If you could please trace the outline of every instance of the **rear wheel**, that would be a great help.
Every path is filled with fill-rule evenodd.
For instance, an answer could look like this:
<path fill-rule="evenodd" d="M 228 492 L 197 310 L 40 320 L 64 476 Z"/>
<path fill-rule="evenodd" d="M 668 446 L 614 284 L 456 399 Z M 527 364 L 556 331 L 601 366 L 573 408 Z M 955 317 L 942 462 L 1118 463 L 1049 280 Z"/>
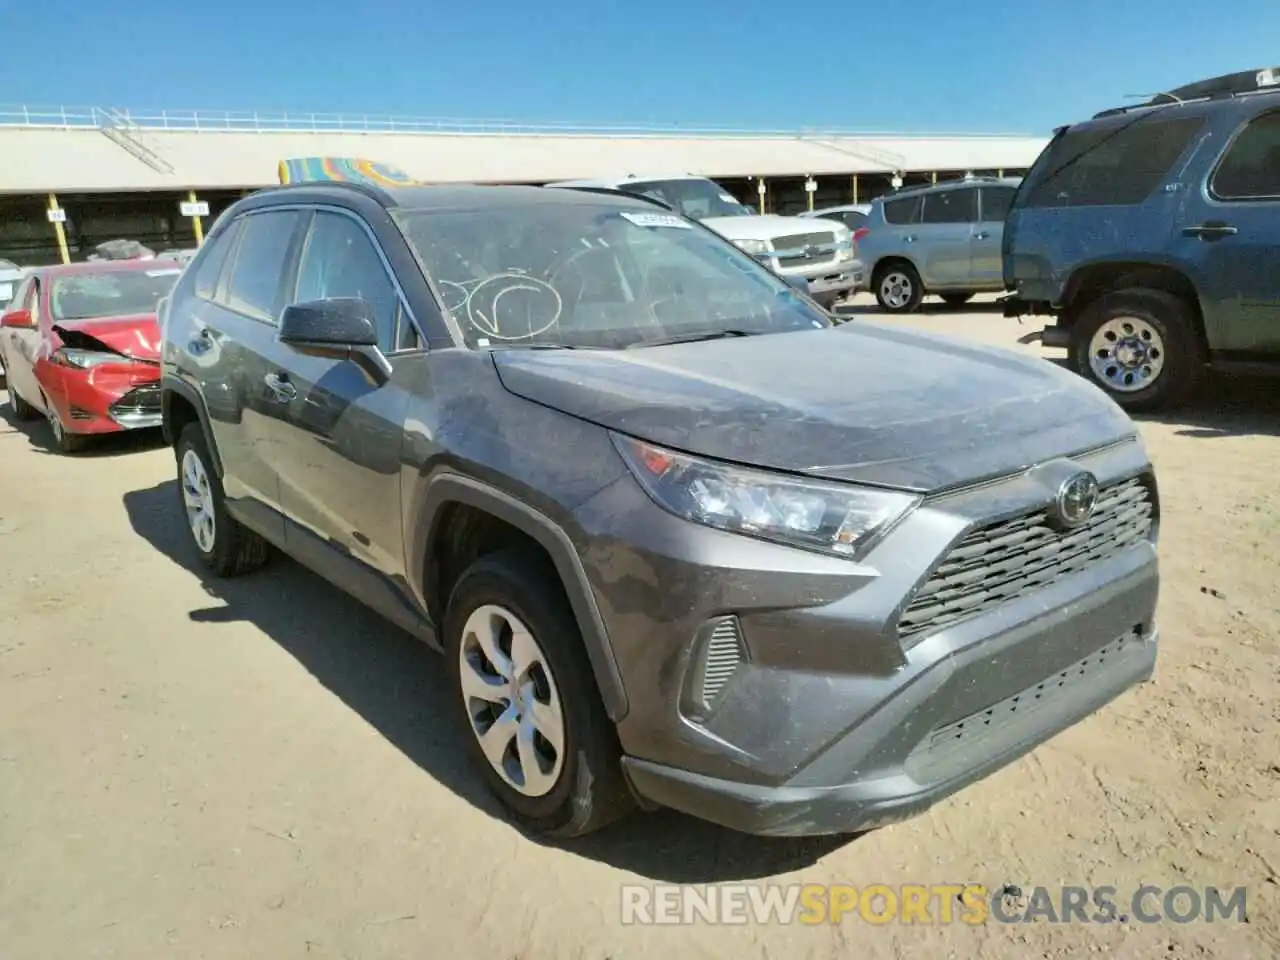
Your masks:
<path fill-rule="evenodd" d="M 444 625 L 448 667 L 469 752 L 493 794 L 517 820 L 538 833 L 560 837 L 578 836 L 594 831 L 628 812 L 634 805 L 620 769 L 620 751 L 613 723 L 606 714 L 589 667 L 579 629 L 558 579 L 535 552 L 517 549 L 485 555 L 460 576 L 449 600 Z"/>
<path fill-rule="evenodd" d="M 894 262 L 877 270 L 873 284 L 877 300 L 882 309 L 890 313 L 908 313 L 918 309 L 924 293 L 919 275 L 911 264 L 903 262 Z"/>
<path fill-rule="evenodd" d="M 1162 290 L 1135 288 L 1109 293 L 1088 306 L 1071 328 L 1070 353 L 1075 370 L 1105 390 L 1121 407 L 1136 411 L 1169 407 L 1185 399 L 1197 384 L 1204 371 L 1204 356 L 1191 308 L 1182 298 Z"/>
<path fill-rule="evenodd" d="M 182 506 L 197 553 L 202 563 L 218 576 L 231 577 L 248 573 L 262 566 L 268 555 L 268 545 L 260 535 L 242 525 L 227 513 L 223 488 L 212 463 L 201 424 L 194 422 L 186 425 L 182 431 L 175 449 L 178 466 L 179 488 Z"/>

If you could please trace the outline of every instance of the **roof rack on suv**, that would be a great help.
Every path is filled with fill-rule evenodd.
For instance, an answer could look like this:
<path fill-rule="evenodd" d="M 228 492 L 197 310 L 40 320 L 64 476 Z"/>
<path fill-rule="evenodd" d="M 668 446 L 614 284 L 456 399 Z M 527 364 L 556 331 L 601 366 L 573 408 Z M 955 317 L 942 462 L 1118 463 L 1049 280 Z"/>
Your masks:
<path fill-rule="evenodd" d="M 1143 102 L 1105 110 L 1095 115 L 1094 119 L 1121 114 L 1134 110 L 1155 106 L 1231 97 L 1262 92 L 1280 92 L 1280 66 L 1256 70 L 1244 71 L 1221 75 L 1183 85 L 1166 92 L 1158 93 Z"/>

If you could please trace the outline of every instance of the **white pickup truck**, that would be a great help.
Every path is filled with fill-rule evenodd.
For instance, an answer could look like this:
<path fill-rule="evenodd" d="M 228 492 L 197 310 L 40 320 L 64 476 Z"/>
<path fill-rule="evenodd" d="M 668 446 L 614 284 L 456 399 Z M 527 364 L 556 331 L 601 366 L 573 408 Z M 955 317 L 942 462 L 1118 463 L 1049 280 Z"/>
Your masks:
<path fill-rule="evenodd" d="M 695 219 L 725 237 L 783 277 L 804 277 L 808 282 L 810 296 L 825 307 L 850 294 L 862 283 L 864 271 L 851 230 L 841 223 L 773 215 L 761 215 L 738 201 L 716 182 L 689 174 L 676 176 L 578 180 L 550 183 L 545 186 L 586 190 L 615 190 L 650 197 L 687 217 Z"/>

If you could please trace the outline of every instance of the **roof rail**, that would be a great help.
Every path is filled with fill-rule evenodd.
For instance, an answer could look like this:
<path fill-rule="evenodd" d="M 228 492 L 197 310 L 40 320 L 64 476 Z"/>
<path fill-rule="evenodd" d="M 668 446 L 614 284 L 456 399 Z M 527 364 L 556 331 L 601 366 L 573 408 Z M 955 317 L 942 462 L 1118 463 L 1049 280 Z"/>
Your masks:
<path fill-rule="evenodd" d="M 360 181 L 317 180 L 315 181 L 300 181 L 276 185 L 262 188 L 266 191 L 289 191 L 322 188 L 336 188 L 358 192 L 374 200 L 383 206 L 388 208 L 397 206 L 395 199 L 387 190 L 369 183 Z"/>
<path fill-rule="evenodd" d="M 1280 92 L 1280 67 L 1270 67 L 1256 70 L 1243 71 L 1221 75 L 1189 83 L 1168 91 L 1158 93 L 1140 103 L 1107 109 L 1094 115 L 1094 119 L 1123 114 L 1133 110 L 1159 106 L 1226 98 L 1259 93 Z"/>

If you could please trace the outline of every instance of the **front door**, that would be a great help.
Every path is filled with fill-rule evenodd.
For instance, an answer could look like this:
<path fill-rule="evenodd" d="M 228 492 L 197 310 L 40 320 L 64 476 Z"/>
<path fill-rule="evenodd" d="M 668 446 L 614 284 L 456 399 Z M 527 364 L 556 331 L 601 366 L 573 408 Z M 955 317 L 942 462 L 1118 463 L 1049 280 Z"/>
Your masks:
<path fill-rule="evenodd" d="M 7 389 L 38 409 L 43 409 L 43 400 L 34 372 L 34 362 L 39 343 L 39 298 L 37 281 L 32 278 L 24 282 L 7 309 L 11 310 L 24 309 L 30 311 L 33 324 L 31 328 L 0 328 L 0 335 L 5 338 L 4 349 L 6 368 Z"/>
<path fill-rule="evenodd" d="M 1193 278 L 1200 292 L 1207 337 L 1211 350 L 1231 352 L 1243 359 L 1264 354 L 1273 359 L 1280 351 L 1280 110 L 1272 110 L 1253 117 L 1235 134 L 1202 188 L 1194 191 L 1182 208 L 1176 239 L 1181 259 L 1193 265 Z"/>
<path fill-rule="evenodd" d="M 377 385 L 352 361 L 317 358 L 280 346 L 278 375 L 288 381 L 290 393 L 288 441 L 278 460 L 283 508 L 291 524 L 287 537 L 316 537 L 387 578 L 404 576 L 400 473 L 404 423 L 411 395 L 404 387 L 403 366 L 418 359 L 417 338 L 409 334 L 407 311 L 371 233 L 356 215 L 337 211 L 319 211 L 314 215 L 300 258 L 294 303 L 341 297 L 360 297 L 372 306 L 379 331 L 380 346 L 396 371 L 388 383 Z"/>

